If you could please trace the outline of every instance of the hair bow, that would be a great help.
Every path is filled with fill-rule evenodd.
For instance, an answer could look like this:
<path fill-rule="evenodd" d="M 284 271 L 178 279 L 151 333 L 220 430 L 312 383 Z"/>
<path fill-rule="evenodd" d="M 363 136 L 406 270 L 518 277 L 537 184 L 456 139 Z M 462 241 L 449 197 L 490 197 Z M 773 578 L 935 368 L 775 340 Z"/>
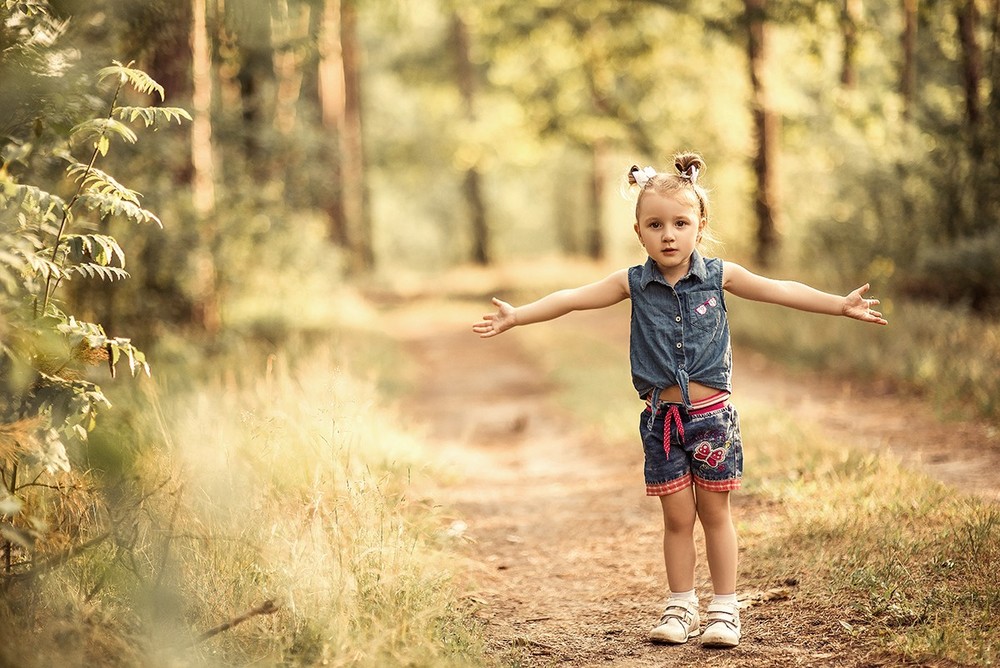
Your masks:
<path fill-rule="evenodd" d="M 699 175 L 699 168 L 694 165 L 690 165 L 687 170 L 681 172 L 680 176 L 688 180 L 693 185 L 696 183 Z"/>
<path fill-rule="evenodd" d="M 638 166 L 633 166 L 631 173 L 637 185 L 642 188 L 648 183 L 651 178 L 655 177 L 657 173 L 655 169 L 650 166 L 648 166 L 643 169 L 638 168 Z"/>

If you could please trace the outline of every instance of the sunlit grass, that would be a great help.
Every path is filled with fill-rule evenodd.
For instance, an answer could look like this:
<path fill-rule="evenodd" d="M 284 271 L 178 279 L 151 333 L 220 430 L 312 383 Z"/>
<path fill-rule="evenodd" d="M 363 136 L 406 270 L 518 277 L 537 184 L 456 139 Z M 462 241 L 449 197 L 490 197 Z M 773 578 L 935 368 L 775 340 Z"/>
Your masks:
<path fill-rule="evenodd" d="M 737 397 L 741 415 L 747 471 L 741 495 L 751 504 L 758 503 L 768 510 L 736 517 L 741 536 L 745 586 L 763 587 L 787 581 L 796 581 L 795 598 L 841 622 L 836 628 L 872 651 L 893 653 L 914 660 L 947 659 L 965 664 L 993 665 L 1000 661 L 1000 646 L 993 637 L 993 621 L 1000 606 L 1000 512 L 995 506 L 966 496 L 902 467 L 891 455 L 832 440 L 815 425 L 782 414 L 779 407 L 761 404 L 751 396 Z M 610 445 L 634 442 L 639 408 L 629 384 L 619 379 L 628 356 L 587 328 L 558 321 L 531 330 L 528 347 L 546 364 L 563 404 L 582 421 L 594 425 Z"/>
<path fill-rule="evenodd" d="M 753 444 L 749 454 L 746 492 L 769 499 L 780 507 L 780 520 L 769 525 L 767 535 L 757 539 L 748 558 L 777 574 L 793 574 L 801 584 L 803 596 L 830 607 L 848 635 L 913 659 L 945 658 L 965 664 L 994 665 L 1000 658 L 1000 647 L 990 630 L 1000 602 L 1000 584 L 994 574 L 1000 566 L 1000 511 L 996 506 L 965 495 L 903 467 L 889 454 L 856 449 L 851 443 L 837 443 L 807 425 L 796 423 L 751 399 L 742 402 L 745 442 Z"/>
<path fill-rule="evenodd" d="M 330 345 L 313 345 L 294 354 L 245 348 L 234 367 L 226 363 L 174 392 L 147 380 L 132 400 L 122 391 L 94 438 L 92 463 L 109 483 L 109 507 L 124 518 L 113 539 L 46 576 L 35 590 L 38 648 L 8 646 L 1 658 L 28 666 L 66 662 L 94 665 L 188 665 L 481 666 L 482 651 L 453 578 L 461 563 L 454 557 L 440 509 L 417 489 L 439 474 L 432 453 L 399 416 L 389 393 L 379 388 L 378 372 L 359 336 L 345 334 Z M 266 602 L 271 600 L 277 608 L 200 642 L 197 636 Z M 54 616 L 44 608 L 50 605 L 65 611 Z M 106 658 L 105 650 L 122 646 Z"/>
<path fill-rule="evenodd" d="M 882 307 L 890 324 L 887 328 L 865 326 L 843 319 L 831 319 L 784 309 L 781 313 L 781 327 L 774 327 L 774 312 L 778 307 L 734 300 L 729 310 L 735 342 L 752 346 L 790 364 L 837 371 L 875 380 L 885 380 L 920 392 L 936 402 L 939 415 L 955 413 L 961 416 L 1000 419 L 1000 322 L 983 319 L 963 311 L 946 309 L 929 304 L 889 302 Z"/>
<path fill-rule="evenodd" d="M 451 580 L 454 565 L 440 548 L 442 539 L 431 502 L 410 496 L 410 481 L 430 474 L 429 457 L 418 437 L 404 430 L 391 405 L 382 403 L 376 388 L 337 368 L 331 358 L 318 353 L 293 368 L 276 360 L 253 385 L 228 389 L 207 387 L 168 409 L 173 433 L 168 444 L 191 518 L 207 535 L 206 549 L 192 545 L 183 581 L 191 612 L 207 626 L 214 616 L 236 613 L 267 597 L 279 603 L 279 612 L 264 621 L 265 633 L 250 622 L 204 644 L 226 661 L 290 659 L 306 665 L 467 665 L 474 661 L 473 638 L 462 625 Z M 225 540 L 210 540 L 215 534 L 251 546 L 235 564 Z M 219 610 L 219 601 L 229 602 L 230 611 Z"/>

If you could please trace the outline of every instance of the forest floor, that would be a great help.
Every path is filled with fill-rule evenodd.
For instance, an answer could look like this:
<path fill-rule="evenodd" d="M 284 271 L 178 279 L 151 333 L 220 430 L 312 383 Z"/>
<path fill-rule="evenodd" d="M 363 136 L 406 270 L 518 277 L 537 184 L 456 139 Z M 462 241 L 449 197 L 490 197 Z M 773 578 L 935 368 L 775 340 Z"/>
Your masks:
<path fill-rule="evenodd" d="M 422 423 L 446 459 L 459 463 L 464 475 L 435 492 L 435 500 L 461 517 L 453 531 L 466 539 L 476 617 L 484 626 L 488 652 L 506 666 L 750 666 L 762 668 L 801 666 L 851 668 L 898 665 L 893 658 L 856 645 L 827 610 L 813 610 L 795 597 L 795 581 L 767 582 L 742 574 L 741 595 L 758 601 L 743 610 L 743 641 L 736 650 L 708 650 L 695 641 L 682 646 L 652 645 L 646 637 L 664 602 L 665 581 L 661 555 L 662 526 L 658 502 L 643 495 L 641 448 L 611 448 L 554 401 L 554 390 L 539 362 L 516 334 L 481 341 L 470 329 L 485 307 L 469 302 L 428 319 L 419 300 L 387 309 L 418 378 L 404 402 L 407 419 Z M 813 374 L 791 373 L 751 351 L 737 350 L 733 401 L 750 394 L 849 443 L 890 450 L 911 465 L 994 501 L 1000 499 L 994 472 L 1000 464 L 1000 452 L 981 447 L 996 440 L 988 425 L 940 421 L 918 398 L 899 396 L 884 388 L 858 385 Z M 627 342 L 628 311 L 612 309 L 573 315 L 590 331 L 600 328 L 616 340 Z M 734 515 L 752 522 L 771 511 L 764 501 L 734 493 Z M 710 597 L 707 572 L 700 557 L 698 579 L 702 602 Z M 699 555 L 705 554 L 699 530 Z"/>

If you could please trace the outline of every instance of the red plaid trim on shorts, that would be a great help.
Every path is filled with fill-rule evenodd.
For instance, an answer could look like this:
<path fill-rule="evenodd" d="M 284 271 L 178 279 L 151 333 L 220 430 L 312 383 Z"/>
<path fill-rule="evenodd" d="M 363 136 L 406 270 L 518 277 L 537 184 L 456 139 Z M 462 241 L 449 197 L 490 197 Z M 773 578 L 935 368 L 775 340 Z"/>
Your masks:
<path fill-rule="evenodd" d="M 666 496 L 682 490 L 692 485 L 692 475 L 688 473 L 682 477 L 664 483 L 652 484 L 646 484 L 646 496 Z"/>
<path fill-rule="evenodd" d="M 739 490 L 741 486 L 741 478 L 735 478 L 713 481 L 705 480 L 694 476 L 693 481 L 696 486 L 707 491 L 720 492 Z"/>

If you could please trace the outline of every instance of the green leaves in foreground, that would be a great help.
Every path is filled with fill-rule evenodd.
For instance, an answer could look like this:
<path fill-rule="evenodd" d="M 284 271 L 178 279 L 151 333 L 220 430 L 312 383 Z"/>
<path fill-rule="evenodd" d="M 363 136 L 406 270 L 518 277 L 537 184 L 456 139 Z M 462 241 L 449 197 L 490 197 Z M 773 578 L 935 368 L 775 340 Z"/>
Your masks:
<path fill-rule="evenodd" d="M 33 536 L 47 524 L 45 514 L 53 504 L 46 501 L 44 489 L 59 490 L 59 478 L 51 484 L 35 485 L 41 476 L 70 472 L 72 447 L 86 442 L 100 411 L 111 406 L 100 386 L 89 379 L 92 367 L 105 365 L 113 378 L 124 362 L 133 376 L 150 371 L 145 355 L 126 337 L 109 336 L 100 324 L 80 321 L 59 304 L 55 296 L 63 282 L 75 279 L 123 280 L 128 277 L 125 251 L 114 237 L 103 232 L 110 217 L 163 227 L 159 217 L 141 206 L 141 195 L 95 164 L 109 153 L 112 137 L 136 144 L 139 136 L 128 124 L 140 120 L 145 127 L 191 118 L 183 109 L 116 105 L 123 86 L 129 86 L 141 94 L 164 96 L 162 87 L 144 73 L 117 62 L 99 72 L 99 80 L 115 83 L 106 115 L 79 122 L 60 143 L 50 146 L 19 145 L 19 152 L 0 145 L 0 155 L 17 155 L 26 167 L 30 152 L 68 160 L 66 171 L 76 190 L 62 195 L 51 192 L 66 181 L 50 186 L 17 182 L 7 170 L 0 170 L 0 287 L 0 484 L 0 547 L 5 555 L 4 574 L 31 572 L 35 568 Z M 71 153 L 85 146 L 88 154 L 78 159 Z"/>

